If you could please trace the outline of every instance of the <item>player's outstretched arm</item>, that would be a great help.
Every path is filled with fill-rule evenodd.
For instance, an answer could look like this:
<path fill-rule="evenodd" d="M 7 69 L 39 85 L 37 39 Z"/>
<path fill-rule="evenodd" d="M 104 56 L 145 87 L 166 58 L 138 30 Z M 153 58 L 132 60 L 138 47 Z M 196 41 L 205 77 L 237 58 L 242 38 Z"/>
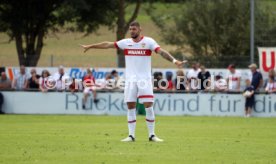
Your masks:
<path fill-rule="evenodd" d="M 97 49 L 105 49 L 112 48 L 116 48 L 114 44 L 114 42 L 109 42 L 105 41 L 105 42 L 98 43 L 89 45 L 81 45 L 79 46 L 83 47 L 84 51 L 85 52 L 92 48 Z"/>
<path fill-rule="evenodd" d="M 164 58 L 169 61 L 174 63 L 174 64 L 178 66 L 182 66 L 184 64 L 188 62 L 186 60 L 182 61 L 179 61 L 174 58 L 170 53 L 165 50 L 161 48 L 158 50 L 157 49 L 157 54 L 159 54 Z"/>

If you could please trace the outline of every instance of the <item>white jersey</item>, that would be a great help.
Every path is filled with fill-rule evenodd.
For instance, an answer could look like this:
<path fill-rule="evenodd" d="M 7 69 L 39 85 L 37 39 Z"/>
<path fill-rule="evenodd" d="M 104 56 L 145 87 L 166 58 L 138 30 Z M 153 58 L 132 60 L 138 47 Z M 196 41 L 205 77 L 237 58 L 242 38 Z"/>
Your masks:
<path fill-rule="evenodd" d="M 125 72 L 125 76 L 126 80 L 152 79 L 151 78 L 151 57 L 152 51 L 156 51 L 161 48 L 160 47 L 156 42 L 156 41 L 149 37 L 141 37 L 141 39 L 137 42 L 136 42 L 131 38 L 123 39 L 114 43 L 115 46 L 120 49 L 124 50 L 126 68 Z"/>
<path fill-rule="evenodd" d="M 194 90 L 197 89 L 198 89 L 198 84 L 196 79 L 198 79 L 198 75 L 201 70 L 199 69 L 196 70 L 192 69 L 188 71 L 187 77 L 190 79 L 191 79 L 190 86 L 190 88 Z"/>
<path fill-rule="evenodd" d="M 229 71 L 228 75 L 227 76 L 228 80 L 229 78 L 229 82 L 228 86 L 229 90 L 236 90 L 241 88 L 238 88 L 238 84 L 240 77 L 241 79 L 241 75 L 240 71 L 235 70 L 235 73 L 233 74 Z"/>
<path fill-rule="evenodd" d="M 268 82 L 265 89 L 267 91 L 274 91 L 272 90 L 276 89 L 276 82 Z"/>
<path fill-rule="evenodd" d="M 196 79 L 198 78 L 198 75 L 201 70 L 199 69 L 196 70 L 192 69 L 188 71 L 187 77 L 191 79 L 193 78 Z"/>

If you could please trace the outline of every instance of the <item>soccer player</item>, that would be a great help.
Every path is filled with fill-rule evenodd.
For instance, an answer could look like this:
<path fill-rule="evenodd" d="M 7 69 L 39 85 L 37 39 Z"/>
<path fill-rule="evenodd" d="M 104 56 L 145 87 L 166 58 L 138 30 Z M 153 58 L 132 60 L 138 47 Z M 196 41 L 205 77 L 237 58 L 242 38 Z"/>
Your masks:
<path fill-rule="evenodd" d="M 124 50 L 125 60 L 126 65 L 125 72 L 125 80 L 124 99 L 127 104 L 128 109 L 127 116 L 128 122 L 129 136 L 121 141 L 126 142 L 131 142 L 135 141 L 136 114 L 136 101 L 139 97 L 139 101 L 144 104 L 146 112 L 146 119 L 149 135 L 149 141 L 158 142 L 164 141 L 155 135 L 155 116 L 153 108 L 153 104 L 154 100 L 153 91 L 151 69 L 151 55 L 153 51 L 162 56 L 162 57 L 178 66 L 181 66 L 188 61 L 179 61 L 174 58 L 171 54 L 161 48 L 152 38 L 144 36 L 141 33 L 142 30 L 138 22 L 134 21 L 129 25 L 129 31 L 131 38 L 123 39 L 119 41 L 115 42 L 103 42 L 95 44 L 87 45 L 80 45 L 84 48 L 84 52 L 90 49 L 101 49 L 116 48 Z"/>

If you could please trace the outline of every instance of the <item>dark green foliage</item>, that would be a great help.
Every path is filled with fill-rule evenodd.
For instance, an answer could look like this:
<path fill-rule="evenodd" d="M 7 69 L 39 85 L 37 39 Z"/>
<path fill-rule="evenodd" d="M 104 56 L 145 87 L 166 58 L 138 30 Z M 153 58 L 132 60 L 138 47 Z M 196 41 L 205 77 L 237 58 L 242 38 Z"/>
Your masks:
<path fill-rule="evenodd" d="M 176 45 L 179 47 L 179 51 L 191 53 L 190 60 L 196 60 L 210 67 L 224 67 L 231 63 L 235 63 L 239 66 L 245 67 L 249 62 L 250 38 L 250 1 L 232 0 L 208 0 L 204 1 L 200 0 L 194 0 L 182 4 L 175 12 L 167 15 L 159 15 L 155 13 L 151 14 L 153 19 L 162 30 L 162 34 L 165 41 L 170 44 Z M 269 9 L 263 9 L 260 4 L 256 4 L 255 14 L 256 18 L 256 30 L 255 34 L 256 46 L 270 46 L 276 44 L 276 40 L 268 37 L 267 36 L 274 34 L 276 37 L 276 23 L 274 18 L 271 18 L 271 14 L 269 13 Z M 266 42 L 257 42 L 264 40 Z"/>
<path fill-rule="evenodd" d="M 75 30 L 88 33 L 95 31 L 100 25 L 111 25 L 114 21 L 114 13 L 116 8 L 116 4 L 114 1 L 102 0 L 46 0 L 2 0 L 0 3 L 0 32 L 4 32 L 8 34 L 10 38 L 15 40 L 20 65 L 32 66 L 36 66 L 38 61 L 39 60 L 43 45 L 43 39 L 46 33 L 50 30 L 56 31 L 59 27 L 63 26 L 72 22 L 77 24 L 69 26 L 71 30 Z"/>

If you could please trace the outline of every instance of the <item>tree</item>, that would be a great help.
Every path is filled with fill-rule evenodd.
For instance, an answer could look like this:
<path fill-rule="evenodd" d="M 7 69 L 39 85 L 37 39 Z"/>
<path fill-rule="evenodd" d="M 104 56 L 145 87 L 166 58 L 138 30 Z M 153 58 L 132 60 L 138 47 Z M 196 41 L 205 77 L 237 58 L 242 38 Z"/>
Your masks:
<path fill-rule="evenodd" d="M 129 24 L 137 18 L 141 5 L 141 0 L 136 0 L 135 8 L 131 16 L 128 20 L 126 20 L 126 16 L 125 11 L 127 5 L 125 0 L 119 0 L 118 2 L 117 19 L 116 26 L 117 24 L 116 38 L 117 40 L 121 40 L 121 39 L 125 38 L 127 32 L 129 27 Z M 125 62 L 124 55 L 123 51 L 119 50 L 117 50 L 117 53 L 118 67 L 123 67 L 125 66 Z"/>
<path fill-rule="evenodd" d="M 162 35 L 169 44 L 177 45 L 180 51 L 191 50 L 191 55 L 189 59 L 199 61 L 210 67 L 224 67 L 230 63 L 235 62 L 240 66 L 246 66 L 249 61 L 249 52 L 250 48 L 249 44 L 250 36 L 250 1 L 232 0 L 208 0 L 204 1 L 200 0 L 193 0 L 186 3 L 182 3 L 180 10 L 176 10 L 176 12 L 165 17 L 166 14 L 151 14 L 154 21 L 162 30 Z M 256 19 L 256 25 L 261 24 L 263 26 L 256 26 L 256 40 L 261 40 L 273 32 L 275 33 L 276 26 L 275 22 L 263 8 L 258 4 L 255 11 Z M 275 40 L 268 40 L 270 45 L 276 44 Z M 164 22 L 171 21 L 169 25 Z"/>
<path fill-rule="evenodd" d="M 71 26 L 71 30 L 76 30 L 88 33 L 95 31 L 100 25 L 111 25 L 114 20 L 114 7 L 116 7 L 114 1 L 104 0 L 28 0 L 21 1 L 15 0 L 2 0 L 0 3 L 0 32 L 4 32 L 8 34 L 10 38 L 15 40 L 18 57 L 20 65 L 32 66 L 36 66 L 41 54 L 43 46 L 43 40 L 48 31 L 52 30 L 56 31 L 59 27 L 71 22 L 75 23 L 77 25 Z"/>

